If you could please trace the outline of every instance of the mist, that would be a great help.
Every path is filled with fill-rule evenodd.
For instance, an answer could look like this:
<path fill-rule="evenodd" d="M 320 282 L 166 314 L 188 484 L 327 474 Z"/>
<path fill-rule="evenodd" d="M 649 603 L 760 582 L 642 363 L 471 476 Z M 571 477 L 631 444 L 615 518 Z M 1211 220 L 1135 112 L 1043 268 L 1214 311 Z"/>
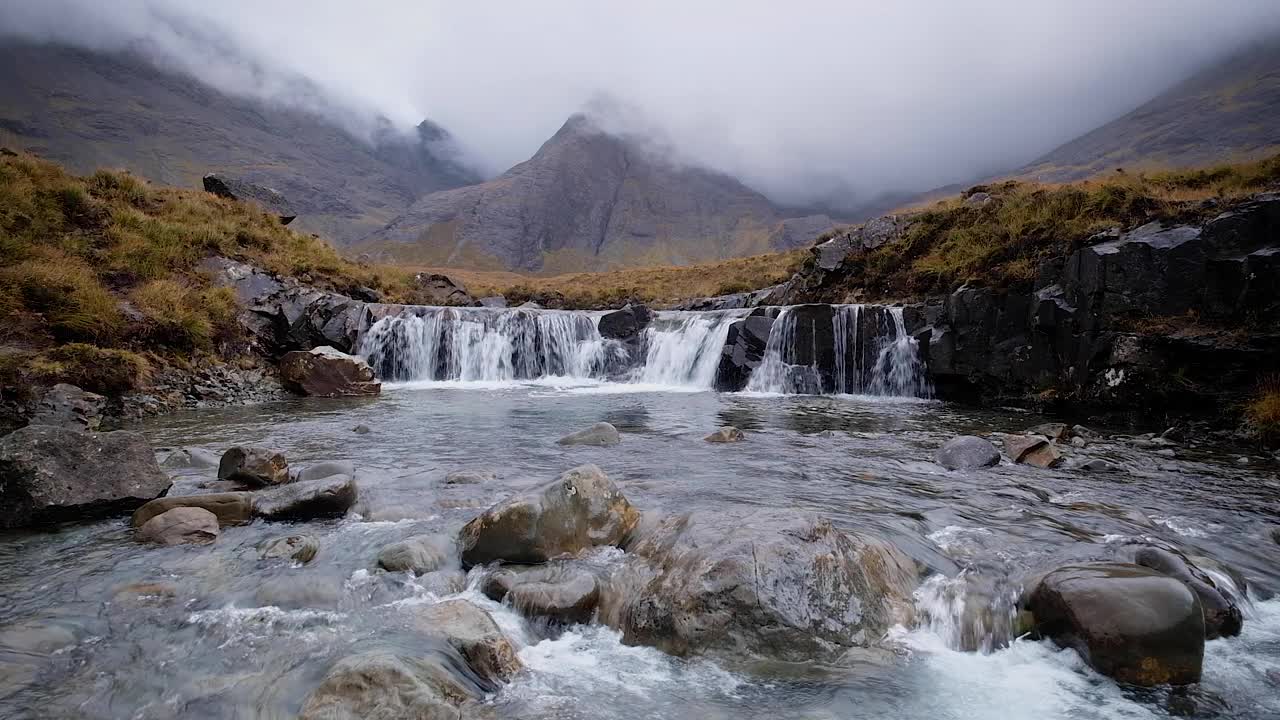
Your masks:
<path fill-rule="evenodd" d="M 0 34 L 70 43 L 100 50 L 132 49 L 147 53 L 157 64 L 193 75 L 222 90 L 332 115 L 349 128 L 372 127 L 379 115 L 406 129 L 429 117 L 454 133 L 471 164 L 491 176 L 529 157 L 572 114 L 601 97 L 616 98 L 635 113 L 625 124 L 660 135 L 679 158 L 735 175 L 780 203 L 855 206 L 885 192 L 929 189 L 1011 169 L 1139 105 L 1219 56 L 1280 31 L 1280 4 L 1272 0 L 1088 0 L 1031 2 L 1008 0 L 883 2 L 688 2 L 608 3 L 562 0 L 505 5 L 396 0 L 365 4 L 312 0 L 198 2 L 194 0 L 8 0 L 0 10 Z"/>

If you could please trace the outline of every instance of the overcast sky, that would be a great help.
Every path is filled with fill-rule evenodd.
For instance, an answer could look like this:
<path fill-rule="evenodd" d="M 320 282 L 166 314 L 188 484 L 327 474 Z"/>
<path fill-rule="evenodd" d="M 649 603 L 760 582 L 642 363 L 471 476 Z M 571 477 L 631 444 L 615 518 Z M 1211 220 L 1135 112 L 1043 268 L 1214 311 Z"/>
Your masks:
<path fill-rule="evenodd" d="M 1143 102 L 1229 48 L 1280 30 L 1280 0 L 1016 0 L 674 1 L 540 0 L 533 2 L 262 0 L 5 0 L 0 5 L 0 29 L 105 48 L 144 44 L 164 63 L 196 74 L 223 89 L 307 104 L 289 78 L 304 75 L 357 116 L 380 113 L 407 127 L 428 116 L 453 131 L 478 167 L 492 175 L 526 158 L 576 110 L 601 92 L 644 111 L 638 125 L 661 128 L 686 158 L 732 173 L 784 203 L 816 200 L 861 201 L 885 190 L 926 189 L 1017 166 Z"/>

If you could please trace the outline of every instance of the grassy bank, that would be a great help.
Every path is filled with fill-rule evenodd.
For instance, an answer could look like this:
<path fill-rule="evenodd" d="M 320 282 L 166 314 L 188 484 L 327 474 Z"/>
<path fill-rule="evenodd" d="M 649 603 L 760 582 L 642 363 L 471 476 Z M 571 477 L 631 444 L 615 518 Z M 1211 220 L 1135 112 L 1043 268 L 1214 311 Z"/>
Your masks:
<path fill-rule="evenodd" d="M 0 331 L 0 371 L 11 388 L 25 382 L 71 382 L 93 390 L 117 392 L 145 381 L 152 363 L 185 360 L 202 354 L 234 356 L 238 340 L 235 296 L 227 289 L 214 287 L 198 267 L 203 259 L 220 254 L 339 291 L 367 285 L 393 295 L 407 288 L 407 273 L 393 273 L 351 263 L 322 241 L 284 228 L 276 218 L 248 205 L 218 198 L 202 191 L 155 187 L 127 173 L 100 171 L 88 177 L 71 176 L 55 164 L 24 155 L 0 156 L 0 308 L 7 319 Z"/>

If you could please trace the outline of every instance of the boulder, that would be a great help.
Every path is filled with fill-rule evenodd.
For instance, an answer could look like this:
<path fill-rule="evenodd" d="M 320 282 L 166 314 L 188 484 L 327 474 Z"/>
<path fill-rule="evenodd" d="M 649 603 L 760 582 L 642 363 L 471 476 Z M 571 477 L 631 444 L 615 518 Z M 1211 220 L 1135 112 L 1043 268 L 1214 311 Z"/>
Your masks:
<path fill-rule="evenodd" d="M 207 510 L 195 507 L 177 507 L 154 516 L 138 529 L 138 536 L 140 540 L 167 545 L 212 543 L 217 538 L 220 532 L 218 517 Z"/>
<path fill-rule="evenodd" d="M 704 438 L 705 441 L 711 443 L 734 443 L 739 442 L 745 439 L 745 434 L 737 428 L 732 426 L 726 426 L 709 435 Z"/>
<path fill-rule="evenodd" d="M 959 436 L 946 442 L 935 454 L 935 462 L 949 470 L 968 470 L 997 465 L 1000 460 L 1000 453 L 991 442 L 977 436 Z"/>
<path fill-rule="evenodd" d="M 208 174 L 203 177 L 203 186 L 206 191 L 224 198 L 256 204 L 269 213 L 276 215 L 283 225 L 287 225 L 298 216 L 286 198 L 276 190 L 238 178 L 234 178 L 224 174 Z"/>
<path fill-rule="evenodd" d="M 477 301 L 469 294 L 461 283 L 446 275 L 433 273 L 419 273 L 414 276 L 411 301 L 415 304 L 438 306 L 464 306 L 473 307 L 478 305 Z"/>
<path fill-rule="evenodd" d="M 377 563 L 379 567 L 392 572 L 411 572 L 416 575 L 422 575 L 439 569 L 449 561 L 454 551 L 454 544 L 452 540 L 440 535 L 417 535 L 385 547 L 379 552 Z"/>
<path fill-rule="evenodd" d="M 1196 594 L 1182 582 L 1145 567 L 1123 563 L 1094 563 L 1064 566 L 1045 575 L 1031 591 L 1024 605 L 1034 615 L 1035 633 L 1077 651 L 1097 671 L 1124 683 L 1142 686 L 1183 685 L 1200 681 L 1205 639 L 1204 615 Z"/>
<path fill-rule="evenodd" d="M 1027 430 L 1025 434 L 1030 435 L 1038 435 L 1043 436 L 1054 442 L 1061 442 L 1069 440 L 1072 436 L 1072 427 L 1064 423 L 1044 423 Z"/>
<path fill-rule="evenodd" d="M 369 434 L 373 431 L 368 425 L 361 424 L 353 427 L 352 432 L 362 435 Z"/>
<path fill-rule="evenodd" d="M 1006 454 L 1017 463 L 1033 465 L 1037 467 L 1046 468 L 1054 467 L 1062 462 L 1062 455 L 1045 437 L 1033 435 L 1005 435 L 1004 440 Z"/>
<path fill-rule="evenodd" d="M 592 547 L 620 545 L 639 521 L 640 515 L 605 474 L 595 465 L 584 465 L 566 472 L 557 480 L 527 493 L 514 496 L 495 505 L 465 525 L 458 536 L 463 567 L 485 564 L 499 560 L 516 563 L 542 563 L 560 555 L 573 554 Z"/>
<path fill-rule="evenodd" d="M 574 445 L 605 446 L 617 445 L 620 441 L 620 436 L 616 428 L 608 422 L 599 422 L 590 427 L 563 437 L 558 440 L 558 444 L 567 446 Z"/>
<path fill-rule="evenodd" d="M 311 535 L 292 535 L 268 539 L 258 546 L 259 559 L 289 559 L 304 564 L 309 563 L 318 554 L 319 544 L 317 538 Z"/>
<path fill-rule="evenodd" d="M 311 465 L 300 471 L 293 477 L 293 481 L 309 481 L 329 477 L 335 475 L 342 475 L 355 476 L 354 464 L 349 461 L 329 461 Z"/>
<path fill-rule="evenodd" d="M 500 602 L 505 601 L 526 616 L 545 619 L 563 624 L 586 623 L 591 620 L 599 600 L 599 592 L 595 576 L 589 571 L 564 563 L 552 563 L 547 565 L 527 567 L 505 567 L 486 578 L 482 590 L 487 597 Z"/>
<path fill-rule="evenodd" d="M 159 498 L 147 502 L 134 512 L 131 522 L 133 527 L 141 527 L 154 517 L 176 508 L 187 507 L 203 509 L 212 513 L 218 520 L 220 527 L 243 525 L 252 521 L 254 515 L 253 494 L 248 492 L 224 492 L 185 496 L 174 496 Z"/>
<path fill-rule="evenodd" d="M 738 656 L 745 654 L 786 662 L 833 662 L 851 649 L 876 644 L 892 625 L 911 622 L 917 574 L 913 561 L 892 545 L 874 537 L 837 530 L 828 521 L 799 512 L 732 510 L 684 514 L 666 519 L 628 546 L 628 563 L 642 563 L 641 582 L 620 588 L 611 581 L 601 602 L 618 608 L 601 616 L 621 629 L 625 643 L 649 645 L 675 655 L 721 652 Z"/>
<path fill-rule="evenodd" d="M 1221 587 L 1213 578 L 1198 567 L 1189 559 L 1180 553 L 1155 547 L 1143 547 L 1135 553 L 1135 563 L 1181 581 L 1189 587 L 1197 596 L 1203 611 L 1206 639 L 1214 639 L 1239 635 L 1243 624 L 1243 615 L 1231 592 Z"/>
<path fill-rule="evenodd" d="M 130 511 L 168 491 L 172 481 L 159 467 L 153 450 L 142 435 L 124 431 L 93 433 L 52 426 L 29 426 L 15 431 L 0 440 L 0 529 L 107 516 Z"/>
<path fill-rule="evenodd" d="M 759 313 L 737 321 L 730 325 L 717 369 L 715 387 L 719 392 L 736 392 L 745 388 L 753 372 L 762 363 L 774 318 Z"/>
<path fill-rule="evenodd" d="M 229 449 L 223 454 L 219 463 L 217 475 L 219 480 L 226 480 L 252 487 L 266 487 L 284 484 L 291 481 L 288 464 L 283 454 L 269 448 L 245 446 L 237 446 Z"/>
<path fill-rule="evenodd" d="M 60 383 L 47 390 L 37 403 L 29 424 L 53 426 L 77 430 L 97 430 L 100 425 L 105 404 L 105 397 L 86 391 L 74 385 Z"/>
<path fill-rule="evenodd" d="M 1053 444 L 1045 443 L 1034 448 L 1023 454 L 1019 461 L 1021 463 L 1026 464 L 1045 469 L 1056 467 L 1063 462 L 1063 455 Z"/>
<path fill-rule="evenodd" d="M 523 668 L 514 647 L 489 614 L 467 600 L 450 600 L 423 607 L 416 614 L 412 623 L 421 631 L 443 638 L 463 657 L 472 670 L 492 688 L 508 681 Z"/>
<path fill-rule="evenodd" d="M 279 366 L 282 382 L 290 389 L 303 395 L 321 397 L 374 396 L 380 393 L 381 383 L 376 380 L 372 369 L 362 358 L 347 354 L 328 346 L 321 346 L 308 351 L 295 351 L 287 353 L 281 358 Z"/>
<path fill-rule="evenodd" d="M 357 500 L 358 491 L 354 478 L 346 475 L 334 475 L 325 478 L 289 484 L 255 493 L 253 500 L 254 511 L 257 516 L 270 520 L 303 520 L 343 516 Z"/>
<path fill-rule="evenodd" d="M 436 652 L 423 657 L 413 657 L 389 651 L 370 651 L 346 657 L 334 664 L 321 682 L 307 697 L 298 716 L 299 720 L 395 720 L 401 718 L 420 718 L 424 720 L 458 720 L 460 707 L 465 701 L 481 699 L 487 690 L 454 669 L 449 654 Z"/>
<path fill-rule="evenodd" d="M 607 313 L 599 318 L 598 327 L 600 335 L 605 338 L 628 342 L 635 342 L 644 330 L 652 320 L 653 314 L 649 308 L 641 304 L 634 305 L 628 304 L 621 309 Z"/>

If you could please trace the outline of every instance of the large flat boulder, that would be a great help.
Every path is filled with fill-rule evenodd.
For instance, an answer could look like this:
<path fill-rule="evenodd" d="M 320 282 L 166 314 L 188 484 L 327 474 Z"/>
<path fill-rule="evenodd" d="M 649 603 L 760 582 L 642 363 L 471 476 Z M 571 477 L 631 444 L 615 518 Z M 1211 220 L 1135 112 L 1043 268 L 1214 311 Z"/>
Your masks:
<path fill-rule="evenodd" d="M 371 396 L 380 394 L 381 384 L 375 378 L 373 370 L 362 358 L 347 354 L 328 346 L 321 346 L 308 351 L 295 351 L 287 353 L 281 358 L 279 366 L 282 381 L 287 388 L 304 395 L 322 397 Z"/>
<path fill-rule="evenodd" d="M 94 433 L 54 426 L 30 426 L 11 433 L 0 440 L 0 528 L 14 528 L 71 520 L 87 519 L 126 513 L 167 492 L 171 484 L 170 478 L 159 467 L 153 450 L 141 434 L 123 431 Z"/>
<path fill-rule="evenodd" d="M 625 643 L 652 646 L 679 656 L 709 652 L 796 662 L 835 662 L 850 649 L 875 645 L 892 625 L 911 621 L 917 574 L 913 561 L 888 542 L 866 535 L 838 530 L 825 520 L 799 512 L 732 510 L 691 513 L 667 518 L 628 546 L 629 564 L 615 573 L 602 592 L 603 618 L 622 631 Z"/>
<path fill-rule="evenodd" d="M 154 517 L 176 508 L 187 507 L 198 508 L 209 511 L 217 518 L 220 527 L 243 525 L 251 522 L 254 516 L 253 503 L 253 494 L 249 492 L 223 492 L 184 496 L 171 496 L 154 499 L 144 504 L 133 513 L 131 524 L 135 527 L 141 527 Z"/>
<path fill-rule="evenodd" d="M 1205 623 L 1199 598 L 1185 583 L 1152 569 L 1128 563 L 1091 563 L 1061 567 L 1045 575 L 1031 591 L 1024 605 L 1034 616 L 1035 633 L 1065 647 L 1073 648 L 1097 671 L 1124 683 L 1142 686 L 1191 684 L 1200 681 L 1205 643 Z"/>
<path fill-rule="evenodd" d="M 253 495 L 253 506 L 255 515 L 269 520 L 305 520 L 323 518 L 342 517 L 354 505 L 358 497 L 358 490 L 354 477 L 347 475 L 334 475 L 326 478 L 297 482 L 258 492 Z"/>
<path fill-rule="evenodd" d="M 495 505 L 463 527 L 459 536 L 462 564 L 467 567 L 498 561 L 533 564 L 545 562 L 560 555 L 573 554 L 597 546 L 619 546 L 639 521 L 640 515 L 602 470 L 593 465 L 584 465 L 566 472 L 557 480 L 530 492 L 514 496 Z"/>

